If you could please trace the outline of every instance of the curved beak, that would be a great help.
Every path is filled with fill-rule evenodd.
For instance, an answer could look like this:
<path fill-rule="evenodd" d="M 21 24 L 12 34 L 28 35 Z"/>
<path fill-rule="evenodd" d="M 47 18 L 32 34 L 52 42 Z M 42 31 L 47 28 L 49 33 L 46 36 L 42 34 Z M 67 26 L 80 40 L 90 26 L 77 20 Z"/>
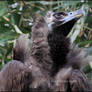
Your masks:
<path fill-rule="evenodd" d="M 52 30 L 52 29 L 62 25 L 70 21 L 74 20 L 75 22 L 83 16 L 85 16 L 85 12 L 81 9 L 71 12 L 66 13 L 68 12 L 56 12 L 58 13 L 51 12 L 47 13 L 47 16 L 46 14 L 45 19 L 47 23 L 50 30 Z"/>
<path fill-rule="evenodd" d="M 61 25 L 66 23 L 74 19 L 77 20 L 81 18 L 83 16 L 85 16 L 85 12 L 81 9 L 71 12 L 67 13 L 65 17 L 64 15 L 64 18 L 57 20 L 62 23 L 61 24 Z"/>

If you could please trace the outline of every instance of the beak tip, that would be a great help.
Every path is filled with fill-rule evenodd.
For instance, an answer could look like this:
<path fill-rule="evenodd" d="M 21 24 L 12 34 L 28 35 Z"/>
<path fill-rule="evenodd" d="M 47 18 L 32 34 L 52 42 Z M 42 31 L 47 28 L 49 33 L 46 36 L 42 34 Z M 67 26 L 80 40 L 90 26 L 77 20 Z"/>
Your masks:
<path fill-rule="evenodd" d="M 79 9 L 78 12 L 79 13 L 83 15 L 81 16 L 85 16 L 85 11 L 83 9 Z"/>

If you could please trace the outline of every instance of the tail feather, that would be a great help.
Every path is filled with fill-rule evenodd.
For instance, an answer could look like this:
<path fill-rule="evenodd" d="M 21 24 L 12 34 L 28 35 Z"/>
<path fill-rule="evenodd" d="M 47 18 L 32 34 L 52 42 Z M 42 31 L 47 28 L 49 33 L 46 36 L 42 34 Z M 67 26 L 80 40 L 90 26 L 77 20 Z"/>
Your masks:
<path fill-rule="evenodd" d="M 29 55 L 29 51 L 30 49 L 29 44 L 29 40 L 27 35 L 23 34 L 15 41 L 13 51 L 13 60 L 18 60 L 22 62 L 26 61 L 25 60 Z"/>

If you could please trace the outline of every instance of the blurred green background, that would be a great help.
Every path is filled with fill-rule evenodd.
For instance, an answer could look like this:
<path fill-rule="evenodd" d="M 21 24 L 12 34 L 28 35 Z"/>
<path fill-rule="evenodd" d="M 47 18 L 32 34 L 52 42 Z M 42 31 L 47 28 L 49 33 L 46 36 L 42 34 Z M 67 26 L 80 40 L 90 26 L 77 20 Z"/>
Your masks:
<path fill-rule="evenodd" d="M 62 0 L 55 0 L 57 1 L 52 0 L 48 1 L 49 0 L 42 1 L 33 0 L 35 1 L 26 0 L 24 1 L 25 0 L 3 0 L 5 1 L 0 1 L 0 69 L 8 62 L 12 59 L 12 50 L 14 41 L 19 35 L 23 33 L 28 34 L 32 33 L 31 32 L 31 30 L 35 17 L 35 15 L 40 13 L 41 15 L 45 16 L 46 12 L 50 10 L 52 10 L 56 12 L 59 11 L 73 11 L 77 9 L 82 8 L 86 13 L 85 17 L 81 18 L 76 24 L 69 35 L 67 35 L 71 37 L 71 42 L 72 44 L 76 44 L 79 48 L 83 49 L 85 53 L 85 57 L 88 57 L 89 61 L 92 61 L 92 1 L 90 0 L 74 0 L 70 1 Z M 92 84 L 92 64 L 91 62 L 84 67 L 84 71 L 88 77 L 91 81 Z"/>

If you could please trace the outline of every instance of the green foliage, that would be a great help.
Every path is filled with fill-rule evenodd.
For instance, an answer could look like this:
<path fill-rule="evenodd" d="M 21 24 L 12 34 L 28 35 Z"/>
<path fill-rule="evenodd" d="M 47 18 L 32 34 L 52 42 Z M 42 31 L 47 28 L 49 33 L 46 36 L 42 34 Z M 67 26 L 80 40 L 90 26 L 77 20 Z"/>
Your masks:
<path fill-rule="evenodd" d="M 34 0 L 36 1 L 25 0 L 27 1 L 19 0 L 15 0 L 11 1 L 7 0 L 8 1 L 0 1 L 0 69 L 10 60 L 12 59 L 12 53 L 13 43 L 16 38 L 21 34 L 23 33 L 27 34 L 31 33 L 31 29 L 34 21 L 35 19 L 35 15 L 40 13 L 40 14 L 44 16 L 48 10 L 52 10 L 56 12 L 59 11 L 70 11 L 75 10 L 81 8 L 83 8 L 85 10 L 86 14 L 86 16 L 79 21 L 74 27 L 72 31 L 69 36 L 71 37 L 72 41 L 72 43 L 76 43 L 80 48 L 86 48 L 88 49 L 86 55 L 87 56 L 92 54 L 92 1 L 74 0 L 71 1 L 69 0 L 68 1 L 64 0 L 61 1 L 61 0 L 54 1 L 52 0 L 52 2 L 50 1 L 40 1 Z M 89 74 L 92 69 L 92 67 L 90 67 L 90 63 L 85 69 L 86 69 L 86 72 L 89 76 Z M 84 2 L 81 2 L 82 1 Z"/>

